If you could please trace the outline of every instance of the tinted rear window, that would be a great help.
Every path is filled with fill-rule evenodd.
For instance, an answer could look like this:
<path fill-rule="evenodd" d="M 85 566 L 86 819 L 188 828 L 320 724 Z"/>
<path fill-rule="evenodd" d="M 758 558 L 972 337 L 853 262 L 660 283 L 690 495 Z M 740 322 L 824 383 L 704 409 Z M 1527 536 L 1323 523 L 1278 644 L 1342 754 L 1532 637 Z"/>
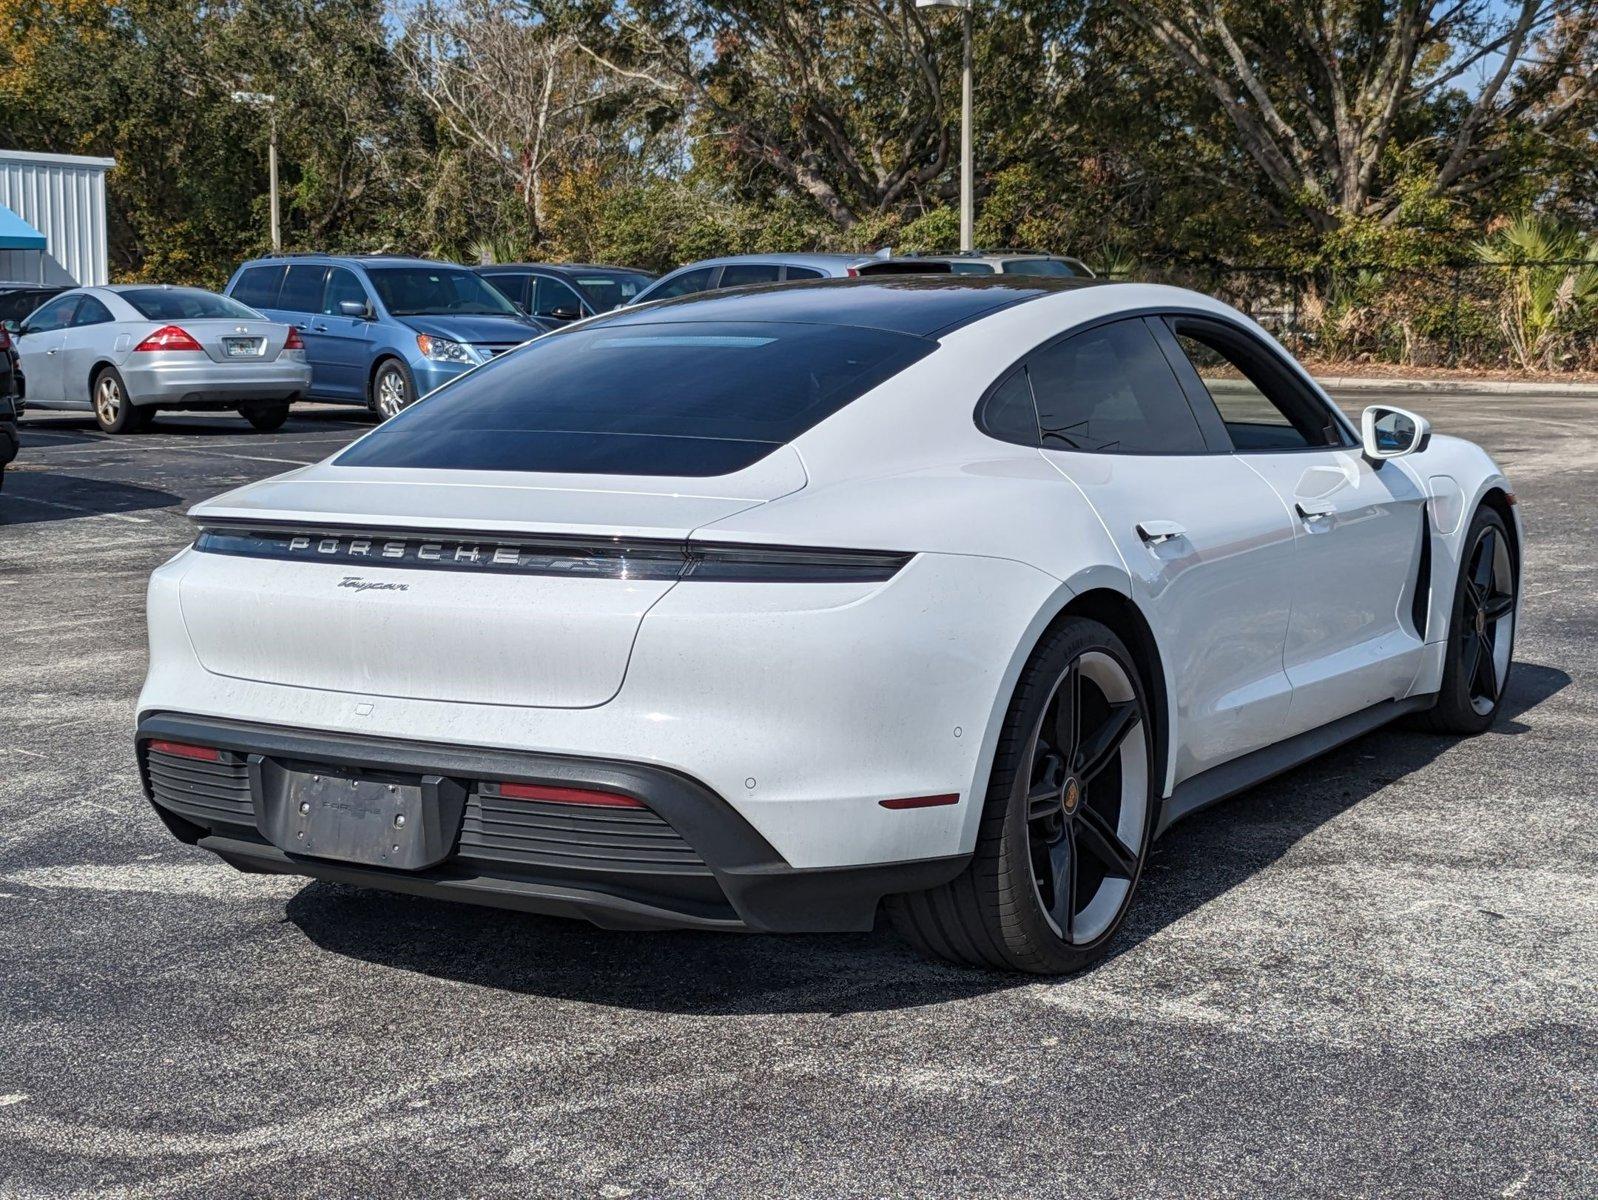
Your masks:
<path fill-rule="evenodd" d="M 149 320 L 201 319 L 259 319 L 259 314 L 234 299 L 197 289 L 175 288 L 126 289 L 120 293 L 120 298 Z"/>
<path fill-rule="evenodd" d="M 597 325 L 551 335 L 477 369 L 358 441 L 336 461 L 343 466 L 709 477 L 739 470 L 770 453 L 936 348 L 934 342 L 909 335 L 851 327 L 778 323 L 684 322 Z"/>

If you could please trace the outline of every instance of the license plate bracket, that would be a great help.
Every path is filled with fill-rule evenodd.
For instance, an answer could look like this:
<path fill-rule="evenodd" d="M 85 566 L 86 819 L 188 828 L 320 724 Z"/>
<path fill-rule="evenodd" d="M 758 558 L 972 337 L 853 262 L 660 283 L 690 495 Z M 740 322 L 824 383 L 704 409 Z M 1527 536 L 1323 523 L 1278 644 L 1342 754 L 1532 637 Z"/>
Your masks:
<path fill-rule="evenodd" d="M 453 780 L 435 775 L 402 775 L 279 760 L 252 754 L 249 767 L 260 832 L 286 853 L 401 870 L 421 870 L 441 862 L 454 851 L 465 803 L 465 787 Z"/>

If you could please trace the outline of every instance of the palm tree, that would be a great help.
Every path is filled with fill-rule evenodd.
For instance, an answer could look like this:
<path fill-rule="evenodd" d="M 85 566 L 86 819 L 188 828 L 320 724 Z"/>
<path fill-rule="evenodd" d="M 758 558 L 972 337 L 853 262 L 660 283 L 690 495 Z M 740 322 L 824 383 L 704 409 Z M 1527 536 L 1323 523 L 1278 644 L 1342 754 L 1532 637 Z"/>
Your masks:
<path fill-rule="evenodd" d="M 1523 370 L 1556 369 L 1558 355 L 1581 317 L 1598 308 L 1598 238 L 1586 239 L 1574 229 L 1545 216 L 1528 214 L 1514 219 L 1472 248 L 1480 261 L 1505 267 L 1505 278 L 1499 301 L 1499 320 L 1514 356 Z"/>

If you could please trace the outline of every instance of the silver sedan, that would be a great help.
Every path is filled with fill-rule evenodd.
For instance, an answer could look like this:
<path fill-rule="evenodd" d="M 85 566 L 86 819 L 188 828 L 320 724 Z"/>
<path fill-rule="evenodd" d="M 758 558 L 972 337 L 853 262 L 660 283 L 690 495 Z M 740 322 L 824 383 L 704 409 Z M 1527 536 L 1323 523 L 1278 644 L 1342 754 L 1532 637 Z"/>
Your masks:
<path fill-rule="evenodd" d="M 281 427 L 293 402 L 309 391 L 311 372 L 299 335 L 290 326 L 270 321 L 235 300 L 200 289 L 150 285 L 119 285 L 73 289 L 58 295 L 29 315 L 15 331 L 29 408 L 92 410 L 101 429 L 115 434 L 145 429 L 157 409 L 235 409 L 260 431 Z"/>

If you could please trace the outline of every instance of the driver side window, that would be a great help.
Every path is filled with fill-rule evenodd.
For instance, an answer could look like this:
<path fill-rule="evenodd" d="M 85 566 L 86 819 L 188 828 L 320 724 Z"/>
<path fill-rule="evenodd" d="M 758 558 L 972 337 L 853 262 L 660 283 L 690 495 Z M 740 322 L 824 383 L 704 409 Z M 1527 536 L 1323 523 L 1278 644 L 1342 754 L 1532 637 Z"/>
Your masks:
<path fill-rule="evenodd" d="M 1195 377 L 1189 377 L 1189 389 L 1202 388 L 1193 398 L 1195 405 L 1202 404 L 1206 394 L 1236 451 L 1280 451 L 1344 446 L 1350 443 L 1341 425 L 1285 366 L 1241 331 L 1224 324 L 1198 318 L 1179 318 L 1169 321 L 1174 337 Z"/>
<path fill-rule="evenodd" d="M 45 305 L 32 314 L 23 324 L 24 334 L 31 334 L 55 331 L 66 327 L 71 321 L 80 299 L 79 295 L 74 294 L 58 298 Z"/>

